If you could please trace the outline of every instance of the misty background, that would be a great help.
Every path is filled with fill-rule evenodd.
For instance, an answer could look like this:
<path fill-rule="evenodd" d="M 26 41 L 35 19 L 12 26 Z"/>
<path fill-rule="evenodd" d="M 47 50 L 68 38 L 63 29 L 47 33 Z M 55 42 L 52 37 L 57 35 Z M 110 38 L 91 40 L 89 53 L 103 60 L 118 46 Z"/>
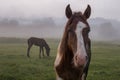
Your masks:
<path fill-rule="evenodd" d="M 62 35 L 64 30 L 65 25 L 67 21 L 66 17 L 65 16 L 65 9 L 67 4 L 70 4 L 73 11 L 80 11 L 84 12 L 87 6 L 87 4 L 90 4 L 92 9 L 91 17 L 88 21 L 91 27 L 90 37 L 94 40 L 120 40 L 120 15 L 119 17 L 120 11 L 120 4 L 119 6 L 120 1 L 116 0 L 117 1 L 111 0 L 68 0 L 18 0 L 0 0 L 0 37 L 11 37 L 24 38 L 28 38 L 32 36 L 36 37 L 49 38 L 61 38 Z"/>

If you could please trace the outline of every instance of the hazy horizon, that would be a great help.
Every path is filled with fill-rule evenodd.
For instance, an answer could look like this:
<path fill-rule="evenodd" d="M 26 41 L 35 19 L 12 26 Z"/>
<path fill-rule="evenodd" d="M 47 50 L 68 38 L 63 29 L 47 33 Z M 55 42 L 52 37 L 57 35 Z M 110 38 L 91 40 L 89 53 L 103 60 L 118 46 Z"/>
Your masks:
<path fill-rule="evenodd" d="M 9 37 L 26 38 L 32 37 L 47 38 L 59 38 L 59 40 L 62 36 L 64 29 L 67 19 L 61 18 L 54 20 L 56 19 L 50 18 L 44 18 L 40 19 L 35 19 L 27 20 L 21 19 L 23 20 L 15 19 L 6 19 L 0 20 L 0 37 Z M 119 38 L 120 32 L 120 26 L 119 28 L 120 23 L 119 21 L 110 19 L 98 18 L 92 18 L 88 20 L 88 21 L 90 25 L 91 30 L 90 32 L 90 36 L 92 40 L 120 40 L 120 36 Z"/>

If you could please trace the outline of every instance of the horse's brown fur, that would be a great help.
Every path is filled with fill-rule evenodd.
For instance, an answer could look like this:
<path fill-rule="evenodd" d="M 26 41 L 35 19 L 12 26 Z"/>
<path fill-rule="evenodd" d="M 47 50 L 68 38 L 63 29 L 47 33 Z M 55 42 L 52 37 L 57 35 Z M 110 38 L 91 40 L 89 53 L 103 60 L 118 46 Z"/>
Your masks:
<path fill-rule="evenodd" d="M 60 44 L 58 53 L 61 58 L 61 59 L 58 65 L 55 65 L 55 69 L 56 71 L 57 77 L 59 77 L 63 80 L 83 80 L 82 77 L 83 73 L 84 75 L 85 73 L 84 80 L 86 80 L 87 75 L 88 71 L 88 69 L 91 57 L 91 47 L 90 47 L 91 45 L 90 40 L 88 36 L 88 34 L 90 30 L 89 23 L 88 25 L 87 19 L 89 18 L 91 9 L 89 5 L 83 15 L 81 12 L 77 12 L 73 14 L 72 13 L 72 9 L 71 11 L 69 4 L 66 8 L 66 15 L 69 20 L 68 21 L 66 25 L 64 33 Z M 82 33 L 84 40 L 85 47 L 87 54 L 88 57 L 87 58 L 88 62 L 87 62 L 86 66 L 83 66 L 75 67 L 73 62 L 74 52 L 76 52 L 77 44 L 77 40 L 75 32 L 77 24 L 80 21 L 86 24 L 87 27 L 83 29 Z M 56 59 L 57 61 L 57 58 Z"/>

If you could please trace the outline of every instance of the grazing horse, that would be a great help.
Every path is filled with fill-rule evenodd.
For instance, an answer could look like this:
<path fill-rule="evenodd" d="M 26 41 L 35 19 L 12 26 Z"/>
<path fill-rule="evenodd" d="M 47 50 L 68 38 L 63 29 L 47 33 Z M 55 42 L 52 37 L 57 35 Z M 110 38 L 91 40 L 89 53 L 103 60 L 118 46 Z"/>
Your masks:
<path fill-rule="evenodd" d="M 76 12 L 72 13 L 72 11 L 70 7 L 70 5 L 69 4 L 66 8 L 66 16 L 68 19 L 68 21 L 65 27 L 65 29 L 62 39 L 59 44 L 58 49 L 57 55 L 56 58 L 54 65 L 55 70 L 56 72 L 56 76 L 57 80 L 86 80 L 87 74 L 88 74 L 88 70 L 91 58 L 91 42 L 88 36 L 89 30 L 90 32 L 90 27 L 87 21 L 87 20 L 90 16 L 91 12 L 91 8 L 89 4 L 86 9 L 82 15 L 82 12 Z"/>
<path fill-rule="evenodd" d="M 30 57 L 29 53 L 32 46 L 33 45 L 39 46 L 40 47 L 39 58 L 41 58 L 41 50 L 42 52 L 43 57 L 44 55 L 44 49 L 43 49 L 45 46 L 47 56 L 49 56 L 50 51 L 50 47 L 49 46 L 44 39 L 40 38 L 38 38 L 32 37 L 28 39 L 28 43 L 27 56 Z"/>

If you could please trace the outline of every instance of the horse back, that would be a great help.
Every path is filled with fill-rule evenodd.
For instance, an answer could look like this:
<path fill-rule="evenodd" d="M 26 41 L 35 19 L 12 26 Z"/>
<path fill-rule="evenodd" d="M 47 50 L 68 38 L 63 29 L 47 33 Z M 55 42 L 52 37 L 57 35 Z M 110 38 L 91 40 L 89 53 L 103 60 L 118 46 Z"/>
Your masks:
<path fill-rule="evenodd" d="M 38 46 L 43 45 L 44 46 L 46 42 L 45 41 L 43 38 L 38 38 L 32 37 L 28 39 L 28 44 L 33 44 Z"/>

